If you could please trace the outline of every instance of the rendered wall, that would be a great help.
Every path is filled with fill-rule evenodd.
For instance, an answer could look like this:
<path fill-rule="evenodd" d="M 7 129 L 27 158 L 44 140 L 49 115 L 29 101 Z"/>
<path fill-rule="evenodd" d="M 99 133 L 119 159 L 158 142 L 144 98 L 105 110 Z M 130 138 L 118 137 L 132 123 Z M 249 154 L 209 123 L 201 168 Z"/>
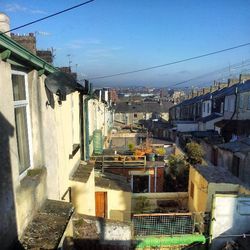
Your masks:
<path fill-rule="evenodd" d="M 246 196 L 226 195 L 217 194 L 214 196 L 213 205 L 211 228 L 210 234 L 212 235 L 212 239 L 211 250 L 215 250 L 219 249 L 228 241 L 236 239 L 237 237 L 233 237 L 233 235 L 240 235 L 246 233 L 250 231 L 250 195 Z"/>
<path fill-rule="evenodd" d="M 47 172 L 48 198 L 53 199 L 61 199 L 61 198 L 69 186 L 69 179 L 70 173 L 80 164 L 80 149 L 72 158 L 71 156 L 73 148 L 73 144 L 80 144 L 79 117 L 79 94 L 76 92 L 67 96 L 67 100 L 62 102 L 62 106 L 58 104 L 58 97 L 47 92 L 46 91 L 44 86 L 43 79 L 41 79 L 39 85 L 40 89 L 39 89 L 41 97 L 40 109 L 41 115 L 41 123 L 39 127 L 40 131 L 42 128 L 43 142 L 44 162 Z M 46 105 L 47 101 L 51 105 Z"/>
<path fill-rule="evenodd" d="M 188 190 L 189 196 L 188 206 L 190 211 L 193 212 L 203 212 L 207 211 L 208 188 L 208 182 L 204 179 L 202 175 L 200 175 L 198 171 L 196 171 L 191 165 L 189 173 L 189 186 Z M 193 198 L 191 196 L 191 182 L 194 185 Z"/>
<path fill-rule="evenodd" d="M 96 187 L 95 190 L 97 192 L 107 192 L 107 219 L 109 219 L 121 221 L 130 221 L 131 211 L 131 192 L 127 192 L 119 190 L 115 190 L 98 187 Z"/>
<path fill-rule="evenodd" d="M 87 182 L 87 183 L 70 180 L 70 184 L 72 192 L 72 202 L 76 212 L 80 214 L 90 215 L 95 216 L 95 189 L 94 174 L 94 170 L 92 170 L 91 174 Z"/>
<path fill-rule="evenodd" d="M 0 60 L 0 87 L 1 91 L 0 98 L 0 158 L 1 165 L 0 170 L 0 218 L 4 218 L 4 220 L 1 220 L 0 227 L 0 236 L 1 248 L 5 249 L 9 248 L 10 244 L 15 240 L 18 234 L 17 230 L 16 213 L 15 200 L 15 196 L 16 182 L 18 178 L 18 168 L 17 147 L 15 135 L 15 122 L 14 113 L 13 98 L 11 77 L 10 70 L 10 65 Z"/>

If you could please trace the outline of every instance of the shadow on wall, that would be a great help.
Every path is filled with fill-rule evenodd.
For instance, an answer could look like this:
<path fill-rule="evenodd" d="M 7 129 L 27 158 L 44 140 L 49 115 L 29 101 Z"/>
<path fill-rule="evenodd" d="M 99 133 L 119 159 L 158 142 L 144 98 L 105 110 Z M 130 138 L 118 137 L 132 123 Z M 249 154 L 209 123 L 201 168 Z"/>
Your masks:
<path fill-rule="evenodd" d="M 10 249 L 16 243 L 18 235 L 17 230 L 16 219 L 15 204 L 13 188 L 12 170 L 11 166 L 10 149 L 10 138 L 14 136 L 14 128 L 6 119 L 0 111 L 0 160 L 1 164 L 0 169 L 0 216 L 1 220 L 0 227 L 0 239 L 1 249 Z"/>
<path fill-rule="evenodd" d="M 94 249 L 98 250 L 100 249 L 104 250 L 108 249 L 121 250 L 128 250 L 132 249 L 131 232 L 131 226 L 128 224 L 115 221 L 108 220 L 101 218 L 90 216 L 85 215 L 75 214 L 73 220 L 73 237 L 67 237 L 64 241 L 63 248 L 68 250 L 70 249 L 74 250 L 83 249 Z"/>

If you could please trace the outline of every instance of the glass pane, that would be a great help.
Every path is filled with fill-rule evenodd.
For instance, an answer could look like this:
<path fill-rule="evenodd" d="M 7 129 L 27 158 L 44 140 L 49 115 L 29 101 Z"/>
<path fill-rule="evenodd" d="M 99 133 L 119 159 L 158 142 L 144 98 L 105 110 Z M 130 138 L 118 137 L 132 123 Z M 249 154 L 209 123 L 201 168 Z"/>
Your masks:
<path fill-rule="evenodd" d="M 24 75 L 17 75 L 13 74 L 12 77 L 13 93 L 14 101 L 24 100 L 26 99 L 25 90 L 25 80 Z"/>
<path fill-rule="evenodd" d="M 17 142 L 18 146 L 19 162 L 19 172 L 20 174 L 30 166 L 29 147 L 28 141 L 28 137 L 27 120 L 26 107 L 21 107 L 19 108 L 15 108 L 15 112 L 16 130 Z"/>

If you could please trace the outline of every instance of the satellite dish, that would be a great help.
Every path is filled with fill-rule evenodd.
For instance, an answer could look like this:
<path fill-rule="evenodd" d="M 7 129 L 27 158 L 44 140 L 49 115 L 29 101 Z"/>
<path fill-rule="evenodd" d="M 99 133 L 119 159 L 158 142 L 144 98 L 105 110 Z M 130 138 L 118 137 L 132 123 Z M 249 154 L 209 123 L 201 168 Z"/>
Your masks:
<path fill-rule="evenodd" d="M 59 101 L 65 101 L 66 99 L 66 95 L 67 95 L 75 91 L 78 91 L 84 94 L 88 94 L 89 90 L 89 85 L 88 81 L 85 81 L 85 87 L 78 83 L 74 77 L 69 74 L 64 73 L 64 72 L 59 71 L 51 74 L 45 79 L 45 84 L 48 89 L 53 93 L 59 96 Z"/>

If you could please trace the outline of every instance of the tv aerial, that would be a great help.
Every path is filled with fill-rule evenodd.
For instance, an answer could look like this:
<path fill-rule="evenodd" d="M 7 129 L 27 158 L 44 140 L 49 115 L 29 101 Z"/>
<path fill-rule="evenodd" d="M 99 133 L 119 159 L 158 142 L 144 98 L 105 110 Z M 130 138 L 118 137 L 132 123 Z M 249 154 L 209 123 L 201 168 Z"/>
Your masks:
<path fill-rule="evenodd" d="M 82 85 L 77 82 L 75 78 L 71 75 L 60 71 L 57 71 L 47 76 L 45 80 L 45 84 L 48 90 L 53 93 L 57 95 L 59 99 L 58 100 L 58 101 L 60 105 L 62 101 L 66 101 L 66 96 L 71 93 L 77 91 L 83 94 L 89 94 L 90 90 L 90 85 L 88 81 L 87 80 L 83 81 L 85 82 L 85 86 Z"/>

